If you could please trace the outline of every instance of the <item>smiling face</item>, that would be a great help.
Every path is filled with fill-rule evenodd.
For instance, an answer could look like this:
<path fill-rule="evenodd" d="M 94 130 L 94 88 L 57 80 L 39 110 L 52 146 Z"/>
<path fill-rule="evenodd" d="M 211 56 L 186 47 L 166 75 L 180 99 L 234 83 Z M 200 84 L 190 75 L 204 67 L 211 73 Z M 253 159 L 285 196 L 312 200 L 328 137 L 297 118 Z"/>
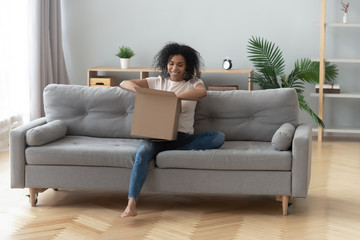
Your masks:
<path fill-rule="evenodd" d="M 186 68 L 186 62 L 185 58 L 181 55 L 175 55 L 171 57 L 167 65 L 168 72 L 170 76 L 170 80 L 178 82 L 182 81 Z"/>

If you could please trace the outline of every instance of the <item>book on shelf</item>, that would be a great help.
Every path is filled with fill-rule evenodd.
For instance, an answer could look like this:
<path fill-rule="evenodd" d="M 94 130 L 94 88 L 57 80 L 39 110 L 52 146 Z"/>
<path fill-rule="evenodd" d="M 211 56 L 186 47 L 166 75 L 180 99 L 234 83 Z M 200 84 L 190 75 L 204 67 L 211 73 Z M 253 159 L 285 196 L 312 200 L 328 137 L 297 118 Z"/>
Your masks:
<path fill-rule="evenodd" d="M 324 84 L 323 87 L 323 93 L 340 93 L 340 85 L 338 84 Z M 317 94 L 318 92 L 319 94 L 319 84 L 316 84 L 315 89 Z"/>
<path fill-rule="evenodd" d="M 223 91 L 234 90 L 238 90 L 238 88 L 239 90 L 238 85 L 209 85 L 208 88 L 208 90 L 217 91 Z"/>

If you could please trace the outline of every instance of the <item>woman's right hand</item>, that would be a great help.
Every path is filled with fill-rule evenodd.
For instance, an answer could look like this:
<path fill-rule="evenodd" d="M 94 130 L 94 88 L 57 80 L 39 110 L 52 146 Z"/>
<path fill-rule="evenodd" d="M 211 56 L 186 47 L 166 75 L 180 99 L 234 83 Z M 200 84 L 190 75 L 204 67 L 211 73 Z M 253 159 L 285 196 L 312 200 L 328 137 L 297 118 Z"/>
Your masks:
<path fill-rule="evenodd" d="M 146 88 L 150 88 L 149 87 L 148 83 L 146 79 L 136 79 L 134 80 L 125 80 L 121 82 L 119 86 L 123 89 L 134 92 L 136 92 L 136 87 Z"/>

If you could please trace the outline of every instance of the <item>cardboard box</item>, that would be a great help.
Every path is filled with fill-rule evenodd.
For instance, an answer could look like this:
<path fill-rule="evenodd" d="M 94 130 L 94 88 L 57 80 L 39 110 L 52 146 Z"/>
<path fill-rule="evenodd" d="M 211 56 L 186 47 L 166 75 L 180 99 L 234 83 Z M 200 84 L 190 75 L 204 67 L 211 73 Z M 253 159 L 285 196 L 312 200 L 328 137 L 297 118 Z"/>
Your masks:
<path fill-rule="evenodd" d="M 235 90 L 239 90 L 239 89 L 237 85 L 209 85 L 208 88 L 209 91 L 213 90 L 214 91 L 222 91 Z"/>
<path fill-rule="evenodd" d="M 131 135 L 138 137 L 167 140 L 176 140 L 177 136 L 179 116 L 181 111 L 181 99 L 177 98 L 174 92 L 171 92 L 158 90 L 143 88 L 136 88 L 136 97 L 131 131 Z"/>
<path fill-rule="evenodd" d="M 98 77 L 90 78 L 89 85 L 91 87 L 109 87 L 116 86 L 116 78 L 113 76 L 105 76 L 103 77 Z"/>

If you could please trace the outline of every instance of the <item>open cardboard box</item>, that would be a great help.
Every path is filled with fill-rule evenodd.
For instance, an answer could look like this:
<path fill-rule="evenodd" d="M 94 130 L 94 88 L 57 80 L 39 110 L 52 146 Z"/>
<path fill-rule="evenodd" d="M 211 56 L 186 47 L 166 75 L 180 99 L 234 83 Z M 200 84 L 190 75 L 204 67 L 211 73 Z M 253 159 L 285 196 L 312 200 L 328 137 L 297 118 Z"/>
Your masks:
<path fill-rule="evenodd" d="M 175 93 L 166 91 L 143 88 L 136 88 L 136 97 L 133 117 L 131 135 L 138 137 L 167 140 L 176 140 L 177 136 L 179 116 L 181 111 L 181 99 L 177 97 Z"/>

